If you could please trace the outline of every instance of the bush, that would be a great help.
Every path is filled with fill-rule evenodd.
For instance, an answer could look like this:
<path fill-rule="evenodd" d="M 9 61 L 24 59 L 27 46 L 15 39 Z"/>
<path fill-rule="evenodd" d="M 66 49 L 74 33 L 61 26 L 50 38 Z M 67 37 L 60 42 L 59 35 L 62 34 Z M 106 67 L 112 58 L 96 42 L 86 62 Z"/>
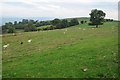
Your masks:
<path fill-rule="evenodd" d="M 28 24 L 24 26 L 24 31 L 27 32 L 32 31 L 36 31 L 37 30 L 36 26 L 31 23 L 33 22 L 29 22 Z"/>
<path fill-rule="evenodd" d="M 25 32 L 34 31 L 36 31 L 37 30 L 35 26 L 26 26 L 24 29 Z"/>
<path fill-rule="evenodd" d="M 9 26 L 8 29 L 8 33 L 15 33 L 15 27 Z"/>
<path fill-rule="evenodd" d="M 95 24 L 89 23 L 87 24 L 93 26 Z"/>
<path fill-rule="evenodd" d="M 61 21 L 60 19 L 56 18 L 55 19 L 51 21 L 51 24 L 54 26 L 58 25 Z"/>
<path fill-rule="evenodd" d="M 74 26 L 79 24 L 78 20 L 77 19 L 73 19 L 69 22 L 69 26 Z"/>
<path fill-rule="evenodd" d="M 106 22 L 113 22 L 115 20 L 111 19 L 105 19 Z"/>
<path fill-rule="evenodd" d="M 84 22 L 87 23 L 87 21 Z"/>
<path fill-rule="evenodd" d="M 36 30 L 39 31 L 43 29 L 39 28 Z"/>
<path fill-rule="evenodd" d="M 81 24 L 85 23 L 83 22 L 85 21 L 81 21 Z"/>
<path fill-rule="evenodd" d="M 45 28 L 42 28 L 42 30 L 48 30 L 46 26 Z"/>
<path fill-rule="evenodd" d="M 88 25 L 93 26 L 96 24 L 90 23 L 88 23 Z M 103 25 L 103 23 L 98 24 L 101 25 Z"/>

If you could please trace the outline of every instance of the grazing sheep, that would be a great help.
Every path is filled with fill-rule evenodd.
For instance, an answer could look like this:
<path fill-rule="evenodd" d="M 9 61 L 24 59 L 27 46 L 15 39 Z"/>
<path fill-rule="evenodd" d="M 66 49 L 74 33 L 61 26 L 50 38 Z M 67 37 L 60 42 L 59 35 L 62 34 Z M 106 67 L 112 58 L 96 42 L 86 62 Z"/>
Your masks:
<path fill-rule="evenodd" d="M 29 44 L 32 40 L 30 40 L 32 39 L 28 40 Z"/>
<path fill-rule="evenodd" d="M 67 30 L 68 29 L 64 30 L 67 31 Z"/>
<path fill-rule="evenodd" d="M 16 34 L 14 33 L 11 35 L 16 36 Z"/>
<path fill-rule="evenodd" d="M 80 27 L 79 29 L 81 29 Z"/>
<path fill-rule="evenodd" d="M 20 32 L 19 34 L 21 34 Z"/>
<path fill-rule="evenodd" d="M 64 33 L 65 35 L 65 32 Z"/>
<path fill-rule="evenodd" d="M 83 71 L 84 72 L 85 72 L 89 69 L 85 68 L 81 70 Z"/>
<path fill-rule="evenodd" d="M 8 44 L 6 45 L 4 45 L 3 48 L 5 49 L 10 45 Z"/>
<path fill-rule="evenodd" d="M 15 33 L 11 34 L 14 35 L 15 35 Z"/>
<path fill-rule="evenodd" d="M 85 28 L 82 30 L 87 30 Z"/>
<path fill-rule="evenodd" d="M 93 27 L 92 29 L 94 29 Z"/>

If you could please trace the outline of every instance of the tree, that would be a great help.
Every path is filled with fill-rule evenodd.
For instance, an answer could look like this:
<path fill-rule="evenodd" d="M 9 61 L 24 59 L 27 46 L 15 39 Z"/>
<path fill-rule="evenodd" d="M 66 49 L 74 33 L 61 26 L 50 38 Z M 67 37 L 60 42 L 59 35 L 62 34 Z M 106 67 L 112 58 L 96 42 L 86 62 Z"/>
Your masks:
<path fill-rule="evenodd" d="M 93 9 L 95 10 L 92 10 L 90 14 L 89 13 L 90 17 L 91 24 L 96 25 L 96 27 L 97 29 L 99 24 L 100 26 L 104 20 L 104 18 L 106 14 L 101 10 Z"/>
<path fill-rule="evenodd" d="M 8 29 L 8 33 L 14 33 L 15 31 L 15 27 L 11 26 L 9 26 Z"/>
<path fill-rule="evenodd" d="M 5 25 L 8 29 L 9 26 L 13 26 L 13 23 L 11 22 L 7 22 L 9 23 L 5 23 Z"/>
<path fill-rule="evenodd" d="M 74 26 L 79 24 L 78 20 L 76 19 L 72 19 L 69 24 L 71 25 L 69 26 Z"/>
<path fill-rule="evenodd" d="M 2 33 L 7 33 L 7 26 L 6 25 L 2 25 Z"/>
<path fill-rule="evenodd" d="M 26 32 L 32 31 L 36 31 L 37 29 L 35 25 L 30 21 L 31 22 L 27 22 L 29 23 L 25 25 L 24 30 Z"/>
<path fill-rule="evenodd" d="M 51 24 L 54 26 L 58 25 L 61 21 L 59 20 L 61 19 L 55 18 L 57 19 L 52 20 Z"/>
<path fill-rule="evenodd" d="M 38 22 L 34 25 L 37 27 L 40 27 L 41 26 L 40 22 Z"/>
<path fill-rule="evenodd" d="M 14 21 L 14 25 L 17 25 L 17 21 Z"/>
<path fill-rule="evenodd" d="M 28 22 L 28 20 L 26 19 L 22 19 L 22 24 L 27 24 Z"/>
<path fill-rule="evenodd" d="M 62 23 L 60 23 L 62 28 L 68 27 L 69 25 L 68 21 L 65 19 L 60 22 Z"/>

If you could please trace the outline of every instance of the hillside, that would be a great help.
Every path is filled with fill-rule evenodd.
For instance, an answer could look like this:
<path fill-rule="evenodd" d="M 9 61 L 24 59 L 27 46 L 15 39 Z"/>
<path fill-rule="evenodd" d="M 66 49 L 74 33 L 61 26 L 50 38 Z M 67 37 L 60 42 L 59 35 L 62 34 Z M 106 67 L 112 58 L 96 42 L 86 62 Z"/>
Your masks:
<path fill-rule="evenodd" d="M 17 32 L 15 36 L 12 34 L 4 34 L 3 37 L 3 45 L 8 44 L 10 45 L 5 49 L 3 49 L 3 78 L 6 77 L 30 77 L 51 78 L 88 78 L 95 77 L 93 78 L 105 77 L 110 78 L 118 77 L 117 73 L 118 71 L 117 70 L 118 62 L 116 58 L 117 58 L 118 49 L 117 47 L 118 43 L 118 39 L 117 35 L 118 31 L 117 22 L 106 22 L 105 24 L 100 26 L 100 28 L 95 28 L 95 26 L 88 26 L 88 24 L 82 24 L 75 26 L 70 27 L 68 28 L 53 30 L 46 31 L 26 32 Z M 26 42 L 30 39 L 33 41 L 30 43 Z M 20 43 L 23 42 L 23 44 Z"/>

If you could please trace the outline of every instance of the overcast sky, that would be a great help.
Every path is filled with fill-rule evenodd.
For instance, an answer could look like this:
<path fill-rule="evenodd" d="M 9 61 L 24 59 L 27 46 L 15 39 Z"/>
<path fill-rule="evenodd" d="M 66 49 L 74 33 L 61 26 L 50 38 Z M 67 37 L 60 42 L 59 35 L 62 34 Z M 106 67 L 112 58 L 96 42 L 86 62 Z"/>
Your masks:
<path fill-rule="evenodd" d="M 90 13 L 92 9 L 98 9 L 103 10 L 106 14 L 106 18 L 110 18 L 117 19 L 118 17 L 118 1 L 120 0 L 2 0 L 0 4 L 1 12 L 3 13 L 0 13 L 1 16 L 18 17 L 89 17 L 89 13 Z"/>

